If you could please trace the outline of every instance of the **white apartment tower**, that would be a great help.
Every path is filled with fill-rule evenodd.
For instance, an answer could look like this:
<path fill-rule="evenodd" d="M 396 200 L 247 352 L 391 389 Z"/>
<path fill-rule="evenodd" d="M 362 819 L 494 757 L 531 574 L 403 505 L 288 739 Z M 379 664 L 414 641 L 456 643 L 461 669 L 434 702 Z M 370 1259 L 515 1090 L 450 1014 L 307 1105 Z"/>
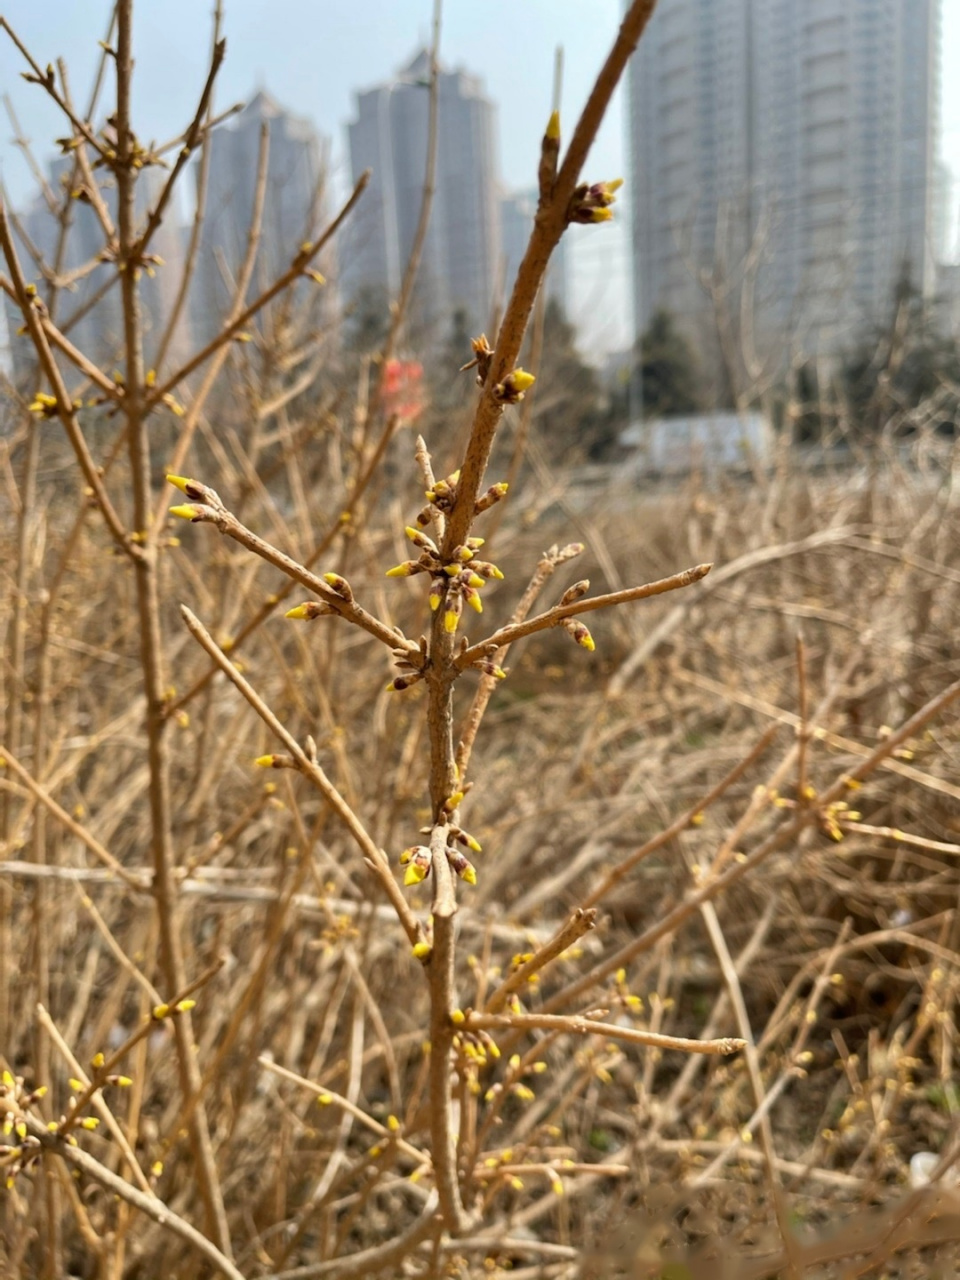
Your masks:
<path fill-rule="evenodd" d="M 708 345 L 716 343 L 717 316 L 762 356 L 765 349 L 830 355 L 887 316 L 895 283 L 905 272 L 925 294 L 933 289 L 940 0 L 660 0 L 630 67 L 630 132 L 633 174 L 635 319 L 639 334 L 660 305 L 674 311 L 692 336 Z M 720 286 L 710 301 L 707 276 Z"/>
<path fill-rule="evenodd" d="M 500 228 L 494 107 L 484 94 L 480 80 L 462 70 L 440 70 L 438 148 L 434 201 L 418 279 L 418 302 L 421 318 L 443 322 L 461 308 L 477 333 L 488 324 L 500 269 Z M 372 171 L 370 183 L 348 227 L 341 258 L 341 282 L 346 301 L 352 301 L 365 289 L 397 297 L 419 218 L 427 156 L 430 56 L 421 51 L 394 81 L 357 95 L 357 118 L 349 124 L 349 151 L 354 182 L 366 168 Z"/>

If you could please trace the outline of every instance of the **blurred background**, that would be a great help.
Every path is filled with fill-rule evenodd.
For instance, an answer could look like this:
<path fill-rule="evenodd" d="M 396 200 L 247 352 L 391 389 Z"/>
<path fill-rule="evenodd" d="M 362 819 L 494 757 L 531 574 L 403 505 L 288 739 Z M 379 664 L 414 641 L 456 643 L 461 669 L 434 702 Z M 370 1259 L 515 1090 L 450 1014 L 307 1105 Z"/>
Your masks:
<path fill-rule="evenodd" d="M 598 398 L 622 398 L 615 430 L 660 412 L 739 407 L 801 367 L 810 385 L 844 372 L 852 382 L 905 295 L 922 302 L 927 326 L 952 339 L 960 322 L 957 209 L 960 133 L 960 9 L 957 0 L 821 0 L 799 7 L 782 0 L 662 0 L 590 158 L 593 179 L 626 178 L 615 225 L 571 228 L 551 275 L 550 297 L 572 330 L 567 336 L 596 376 Z M 396 287 L 416 223 L 426 142 L 425 58 L 430 13 L 377 0 L 355 9 L 235 0 L 224 11 L 229 53 L 216 88 L 216 109 L 247 103 L 214 138 L 206 229 L 183 340 L 206 337 L 223 306 L 224 272 L 235 270 L 249 224 L 260 122 L 271 122 L 271 212 L 262 254 L 270 264 L 300 230 L 323 219 L 365 166 L 375 174 L 352 233 L 338 244 L 338 302 L 360 325 Z M 518 262 L 532 216 L 536 154 L 554 92 L 556 48 L 563 48 L 560 102 L 571 128 L 620 14 L 614 1 L 511 4 L 493 0 L 480 23 L 464 6 L 448 5 L 440 49 L 444 73 L 437 197 L 418 293 L 421 343 L 488 327 Z M 138 15 L 136 109 L 142 136 L 160 141 L 175 135 L 203 81 L 208 49 L 194 3 L 176 2 Z M 62 133 L 51 104 L 22 82 L 15 48 L 0 48 L 0 78 L 13 113 L 0 145 L 0 179 L 28 234 L 43 244 L 53 233 L 38 177 L 55 186 L 63 174 L 45 141 Z M 41 62 L 68 49 L 77 92 L 90 80 L 98 53 L 91 5 L 13 2 L 7 15 Z M 182 256 L 195 193 L 198 166 L 164 225 L 164 258 Z M 644 334 L 649 366 L 660 356 L 689 365 L 680 403 L 657 386 L 659 370 L 637 371 Z M 0 368 L 15 364 L 17 344 L 0 332 Z M 109 344 L 112 324 L 108 308 L 89 322 Z M 39 174 L 16 145 L 15 137 L 31 139 Z M 79 262 L 88 248 L 80 234 L 72 251 Z"/>

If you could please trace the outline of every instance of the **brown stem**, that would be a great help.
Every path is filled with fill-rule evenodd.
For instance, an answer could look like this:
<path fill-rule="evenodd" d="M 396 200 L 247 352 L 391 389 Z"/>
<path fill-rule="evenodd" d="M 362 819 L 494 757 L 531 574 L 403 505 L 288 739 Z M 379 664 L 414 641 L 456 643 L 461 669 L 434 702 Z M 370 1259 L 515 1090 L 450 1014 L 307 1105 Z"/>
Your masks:
<path fill-rule="evenodd" d="M 461 670 L 485 654 L 490 649 L 510 644 L 519 639 L 556 625 L 562 620 L 587 612 L 648 598 L 691 585 L 705 577 L 713 565 L 703 564 L 654 582 L 597 597 L 582 599 L 566 605 L 558 605 L 546 612 L 520 623 L 507 625 L 462 653 L 456 661 Z"/>
<path fill-rule="evenodd" d="M 135 563 L 141 663 L 144 683 L 149 780 L 148 789 L 155 900 L 160 934 L 160 962 L 167 986 L 176 991 L 186 984 L 186 971 L 180 929 L 172 831 L 168 751 L 165 739 L 163 653 L 156 545 L 147 541 Z M 122 408 L 126 419 L 135 527 L 141 537 L 147 536 L 151 499 L 151 464 L 144 387 L 141 308 L 138 288 L 135 190 L 134 139 L 130 118 L 131 93 L 133 0 L 119 0 L 117 34 L 117 163 L 119 252 L 125 355 L 125 391 Z M 196 1105 L 190 1124 L 199 1185 L 206 1211 L 208 1229 L 220 1250 L 231 1255 L 229 1231 L 204 1107 Z M 174 1026 L 181 1088 L 189 1104 L 200 1094 L 202 1081 L 190 1015 L 176 1018 Z"/>
<path fill-rule="evenodd" d="M 707 880 L 637 938 L 622 947 L 545 1003 L 544 1010 L 549 1011 L 582 997 L 610 974 L 627 965 L 638 955 L 651 949 L 662 939 L 671 935 L 691 916 L 699 911 L 701 904 L 719 897 L 745 876 L 750 874 L 774 852 L 797 839 L 803 830 L 818 820 L 817 812 L 803 811 L 773 832 L 742 862 L 734 864 L 721 874 Z M 881 765 L 884 759 L 960 697 L 960 681 L 956 681 L 927 703 L 858 765 L 841 775 L 817 800 L 820 807 L 829 805 L 845 796 L 849 782 L 861 781 Z"/>
<path fill-rule="evenodd" d="M 588 895 L 582 905 L 586 907 L 592 907 L 606 897 L 636 865 L 674 839 L 742 777 L 747 770 L 766 750 L 778 732 L 779 726 L 774 725 L 769 727 L 746 757 L 741 761 L 704 796 L 682 814 L 672 823 L 637 849 L 606 874 L 603 879 Z"/>
<path fill-rule="evenodd" d="M 400 632 L 391 628 L 361 607 L 353 600 L 348 600 L 336 592 L 322 579 L 247 528 L 230 512 L 223 508 L 204 507 L 202 511 L 210 513 L 197 516 L 197 523 L 213 523 L 221 532 L 279 569 L 317 595 L 320 600 L 334 608 L 340 616 L 358 626 L 392 649 L 400 648 L 412 653 L 419 653 L 419 647 Z"/>
<path fill-rule="evenodd" d="M 541 1030 L 581 1035 L 595 1035 L 653 1048 L 711 1055 L 728 1055 L 742 1050 L 745 1043 L 743 1039 L 728 1038 L 706 1041 L 676 1037 L 635 1028 L 629 1028 L 578 1015 L 562 1016 L 539 1014 L 526 1015 L 471 1013 L 466 1014 L 464 1025 L 467 1030 Z"/>
<path fill-rule="evenodd" d="M 391 872 L 386 855 L 374 843 L 360 820 L 327 777 L 319 764 L 309 756 L 280 722 L 220 648 L 200 621 L 186 606 L 181 605 L 181 613 L 190 632 L 268 726 L 283 743 L 296 762 L 297 768 L 314 783 L 346 826 L 363 853 L 366 863 L 377 877 L 394 907 L 411 944 L 421 940 L 422 932 Z"/>
<path fill-rule="evenodd" d="M 265 123 L 261 129 L 256 178 L 246 249 L 236 280 L 233 299 L 227 318 L 228 325 L 242 311 L 247 290 L 255 268 L 263 221 L 269 169 L 269 131 Z M 207 368 L 185 416 L 168 471 L 179 474 L 191 447 L 196 430 L 202 419 L 205 406 L 229 355 L 230 347 L 225 343 L 218 350 Z M 209 163 L 209 148 L 205 148 L 201 164 L 201 187 L 192 239 L 198 241 L 206 192 L 206 173 Z M 159 539 L 164 527 L 165 492 L 161 492 L 156 504 L 152 534 Z M 178 303 L 186 297 L 193 258 L 185 266 Z M 171 341 L 174 332 L 168 328 Z M 161 367 L 159 354 L 156 367 Z M 194 256 L 198 248 L 194 245 Z"/>
<path fill-rule="evenodd" d="M 463 1205 L 456 1162 L 455 1128 L 453 1120 L 451 1084 L 451 1050 L 455 1028 L 450 1016 L 455 1008 L 454 993 L 455 941 L 454 919 L 457 909 L 453 872 L 446 854 L 448 827 L 444 823 L 433 827 L 430 844 L 434 887 L 433 908 L 433 943 L 428 966 L 431 1012 L 430 1023 L 430 1124 L 433 1166 L 442 1217 L 449 1231 L 460 1234 L 470 1226 Z"/>
<path fill-rule="evenodd" d="M 224 59 L 226 51 L 226 39 L 220 39 L 214 45 L 210 66 L 193 121 L 186 131 L 180 151 L 154 207 L 149 213 L 146 225 L 133 250 L 135 257 L 140 258 L 146 250 L 153 235 L 161 223 L 175 185 L 200 138 L 204 118 L 207 113 L 216 76 Z"/>
<path fill-rule="evenodd" d="M 597 910 L 577 908 L 555 935 L 503 981 L 487 1000 L 483 1012 L 490 1015 L 499 1013 L 512 993 L 524 987 L 533 975 L 541 971 L 585 934 L 595 927 Z"/>
<path fill-rule="evenodd" d="M 114 539 L 126 554 L 135 561 L 141 558 L 140 548 L 131 542 L 108 496 L 99 471 L 90 453 L 80 427 L 77 414 L 50 347 L 39 316 L 26 292 L 26 285 L 13 242 L 4 206 L 0 201 L 0 242 L 7 264 L 17 302 L 22 312 L 41 365 L 57 402 L 57 413 L 73 448 L 86 481 Z"/>
<path fill-rule="evenodd" d="M 457 499 L 449 520 L 444 549 L 446 553 L 465 542 L 473 521 L 474 509 L 503 409 L 494 389 L 516 366 L 527 325 L 551 255 L 565 230 L 568 207 L 582 168 L 613 93 L 653 11 L 657 0 L 634 0 L 625 15 L 617 37 L 582 112 L 550 196 L 541 202 L 530 239 L 502 322 L 490 368 L 478 406 L 459 481 Z"/>
<path fill-rule="evenodd" d="M 474 743 L 491 697 L 498 683 L 496 676 L 483 675 L 464 723 L 457 749 L 457 764 L 462 780 L 466 778 Z M 575 543 L 560 549 L 554 547 L 544 555 L 511 617 L 510 625 L 521 623 L 525 620 L 536 599 L 551 576 L 559 566 L 583 551 L 583 544 Z M 498 666 L 503 667 L 510 645 L 504 644 L 497 649 L 491 660 Z"/>
<path fill-rule="evenodd" d="M 373 453 L 358 477 L 342 510 L 331 523 L 327 531 L 304 562 L 303 568 L 311 569 L 328 550 L 343 527 L 341 515 L 354 516 L 361 498 L 375 475 L 388 445 L 396 432 L 400 420 L 393 414 L 388 420 Z M 293 582 L 285 581 L 270 595 L 232 640 L 231 653 L 235 653 L 242 643 L 273 615 L 280 604 L 289 597 L 293 589 Z M 216 672 L 217 667 L 210 667 L 204 675 L 199 677 L 178 699 L 168 705 L 167 714 L 171 715 L 191 701 L 205 688 Z"/>
<path fill-rule="evenodd" d="M 26 1123 L 31 1133 L 45 1150 L 69 1163 L 81 1173 L 188 1243 L 229 1280 L 246 1280 L 241 1272 L 210 1240 L 156 1197 L 142 1192 L 77 1146 L 70 1146 L 59 1136 L 51 1133 L 38 1121 L 28 1118 Z"/>

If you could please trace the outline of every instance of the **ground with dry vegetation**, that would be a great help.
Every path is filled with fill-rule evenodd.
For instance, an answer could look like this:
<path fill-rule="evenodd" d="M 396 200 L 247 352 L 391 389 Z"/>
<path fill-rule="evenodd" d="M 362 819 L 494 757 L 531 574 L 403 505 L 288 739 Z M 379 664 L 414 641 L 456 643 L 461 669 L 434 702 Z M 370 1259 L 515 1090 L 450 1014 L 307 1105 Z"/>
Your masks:
<path fill-rule="evenodd" d="M 500 623 L 547 544 L 575 536 L 587 549 L 557 573 L 552 595 L 587 574 L 595 592 L 662 577 L 680 565 L 713 562 L 712 575 L 683 593 L 629 605 L 594 624 L 595 654 L 579 652 L 560 629 L 517 642 L 478 741 L 468 823 L 484 848 L 461 904 L 458 1003 L 479 1010 L 493 987 L 580 907 L 597 907 L 596 926 L 521 995 L 523 1011 L 602 1010 L 615 1023 L 685 1037 L 742 1036 L 756 1047 L 731 1059 L 665 1053 L 600 1037 L 503 1032 L 499 1060 L 461 1061 L 461 1142 L 475 1142 L 465 1200 L 486 1207 L 474 1237 L 413 1247 L 401 1272 L 452 1275 L 659 1275 L 662 1257 L 724 1238 L 724 1254 L 762 1257 L 729 1273 L 763 1277 L 785 1266 L 776 1213 L 787 1214 L 796 1266 L 858 1210 L 904 1203 L 911 1155 L 949 1147 L 958 1103 L 954 1081 L 960 773 L 956 707 L 917 726 L 859 783 L 834 788 L 960 675 L 954 630 L 960 573 L 950 561 L 960 530 L 949 460 L 917 452 L 834 474 L 796 472 L 787 454 L 773 476 L 638 490 L 615 485 L 589 516 L 555 478 L 531 480 L 486 548 L 507 574 L 486 609 Z M 253 766 L 276 743 L 221 674 L 194 691 L 210 668 L 178 622 L 182 600 L 225 642 L 279 585 L 275 573 L 212 531 L 190 527 L 161 560 L 174 740 L 172 788 L 181 916 L 192 977 L 224 962 L 194 998 L 203 1093 L 238 1266 L 245 1275 L 323 1274 L 314 1266 L 403 1232 L 424 1204 L 426 986 L 396 922 L 329 807 L 295 772 Z M 53 473 L 32 536 L 32 591 L 22 669 L 32 674 L 22 691 L 24 718 L 46 716 L 45 759 L 26 749 L 2 773 L 9 832 L 3 851 L 5 1060 L 33 1087 L 41 1041 L 53 1116 L 65 1108 L 76 1068 L 123 1042 L 160 997 L 150 873 L 133 587 L 94 519 L 64 520 Z M 318 760 L 394 862 L 426 820 L 423 691 L 384 692 L 389 670 L 374 641 L 329 617 L 298 625 L 273 614 L 235 653 L 244 673 L 297 739 L 314 736 Z M 30 1274 L 38 1199 L 58 1194 L 64 1274 L 94 1275 L 124 1237 L 127 1275 L 201 1275 L 188 1247 L 94 1186 L 40 1173 L 17 1181 L 3 1208 L 9 1274 Z M 179 1214 L 194 1216 L 192 1162 L 167 1025 L 160 1022 L 123 1063 L 134 1085 L 107 1099 L 146 1179 Z M 379 613 L 414 635 L 421 592 L 383 579 L 421 490 L 407 433 L 394 444 L 394 481 L 338 532 L 328 560 Z M 333 511 L 343 442 L 330 437 L 300 458 L 309 499 L 290 517 L 224 453 L 215 483 L 264 535 L 304 555 Z M 840 1238 L 835 1254 L 860 1249 L 868 1275 L 934 1275 L 907 1260 L 956 1209 L 948 1195 L 935 1211 Z M 130 1170 L 104 1125 L 81 1143 L 110 1168 Z M 122 883 L 93 845 L 123 866 L 132 883 Z M 430 902 L 419 886 L 406 892 L 419 914 Z M 720 1275 L 708 1259 L 689 1274 Z"/>
<path fill-rule="evenodd" d="M 0 201 L 1 293 L 23 322 L 17 382 L 0 384 L 2 655 L 0 685 L 0 1263 L 5 1278 L 307 1280 L 311 1277 L 786 1277 L 948 1275 L 959 1228 L 954 1070 L 958 916 L 957 460 L 949 445 L 958 391 L 947 380 L 914 404 L 889 379 L 904 358 L 906 311 L 876 353 L 876 388 L 864 410 L 821 399 L 817 431 L 844 440 L 844 466 L 809 469 L 788 443 L 810 417 L 792 370 L 779 388 L 736 393 L 783 419 L 783 448 L 770 471 L 638 487 L 616 469 L 588 489 L 585 471 L 558 472 L 550 416 L 571 391 L 554 365 L 541 288 L 550 257 L 572 223 L 603 233 L 621 182 L 588 169 L 589 148 L 655 1 L 632 0 L 577 122 L 549 113 L 537 149 L 538 213 L 494 338 L 451 353 L 416 332 L 414 289 L 435 186 L 441 3 L 434 1 L 427 154 L 419 226 L 375 351 L 353 347 L 317 265 L 365 192 L 366 174 L 328 226 L 310 228 L 272 284 L 255 268 L 269 177 L 269 137 L 262 136 L 247 245 L 219 333 L 189 357 L 174 342 L 196 259 L 224 12 L 215 4 L 210 64 L 192 122 L 157 150 L 133 126 L 133 0 L 118 0 L 85 115 L 77 115 L 63 63 L 42 67 L 2 17 L 31 85 L 66 118 L 67 183 L 49 199 L 58 247 L 47 261 Z M 153 238 L 192 153 L 202 193 L 169 318 L 151 330 L 140 284 L 162 267 Z M 75 282 L 115 305 L 117 345 L 101 368 L 77 346 Z M 417 405 L 390 399 L 396 356 L 416 355 L 443 391 Z M 62 269 L 77 199 L 88 205 L 104 245 L 77 273 Z M 153 167 L 164 176 L 146 213 L 136 184 Z"/>

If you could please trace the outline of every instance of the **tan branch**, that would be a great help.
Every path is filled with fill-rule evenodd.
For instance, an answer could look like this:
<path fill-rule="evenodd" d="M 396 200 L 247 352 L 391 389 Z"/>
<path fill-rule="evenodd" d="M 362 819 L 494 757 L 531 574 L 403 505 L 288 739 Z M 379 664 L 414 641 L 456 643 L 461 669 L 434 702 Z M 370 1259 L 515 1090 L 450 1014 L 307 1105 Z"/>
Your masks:
<path fill-rule="evenodd" d="M 554 936 L 504 980 L 488 999 L 484 1007 L 484 1014 L 496 1014 L 503 1008 L 512 993 L 525 987 L 531 977 L 541 971 L 595 926 L 597 913 L 594 909 L 587 910 L 577 908 Z"/>
<path fill-rule="evenodd" d="M 520 1014 L 492 1014 L 467 1012 L 463 1025 L 466 1030 L 502 1030 L 517 1031 L 540 1030 L 581 1035 L 596 1035 L 656 1049 L 713 1055 L 728 1055 L 742 1050 L 746 1042 L 741 1039 L 727 1038 L 705 1041 L 677 1037 L 609 1023 L 578 1015 Z"/>
<path fill-rule="evenodd" d="M 6 747 L 0 744 L 0 767 L 5 766 L 17 777 L 25 788 L 74 836 L 114 875 L 136 893 L 149 893 L 149 889 L 133 875 L 88 831 L 59 805 L 49 794 L 28 772 Z"/>
<path fill-rule="evenodd" d="M 349 1114 L 362 1125 L 382 1139 L 395 1144 L 397 1149 L 415 1161 L 419 1167 L 429 1164 L 430 1158 L 429 1152 L 419 1149 L 378 1121 L 349 1099 L 329 1088 L 308 1079 L 279 1065 L 266 1056 L 260 1056 L 257 1060 L 264 1069 L 312 1093 L 315 1098 L 322 1099 L 321 1105 L 332 1105 Z"/>
<path fill-rule="evenodd" d="M 519 639 L 556 625 L 565 619 L 598 609 L 615 606 L 650 597 L 688 586 L 702 579 L 710 572 L 712 565 L 703 564 L 654 582 L 597 597 L 582 599 L 566 605 L 558 605 L 544 613 L 522 622 L 505 626 L 486 639 L 468 648 L 457 660 L 458 668 L 464 669 L 492 648 L 510 644 Z"/>
<path fill-rule="evenodd" d="M 99 470 L 90 453 L 80 427 L 76 410 L 52 352 L 39 315 L 26 291 L 26 285 L 13 242 L 4 206 L 0 200 L 0 244 L 7 262 L 15 295 L 43 369 L 56 401 L 56 410 L 76 455 L 82 472 L 112 536 L 122 550 L 134 561 L 141 557 L 140 549 L 129 538 L 107 494 Z"/>
<path fill-rule="evenodd" d="M 419 646 L 366 611 L 354 601 L 335 591 L 329 584 L 298 562 L 251 531 L 223 506 L 215 507 L 211 500 L 196 508 L 195 523 L 213 523 L 221 532 L 277 568 L 318 596 L 321 601 L 333 609 L 339 616 L 365 630 L 391 649 L 403 649 L 412 654 L 419 653 Z"/>
<path fill-rule="evenodd" d="M 358 817 L 315 760 L 311 759 L 219 647 L 204 626 L 186 606 L 181 605 L 181 613 L 190 632 L 198 642 L 292 755 L 300 772 L 311 780 L 350 832 L 361 851 L 367 865 L 377 878 L 396 911 L 401 924 L 412 944 L 422 939 L 422 931 L 391 871 L 386 855 L 373 841 Z"/>
<path fill-rule="evenodd" d="M 30 1132 L 45 1150 L 59 1157 L 101 1186 L 186 1242 L 212 1264 L 219 1273 L 233 1280 L 245 1280 L 244 1276 L 228 1258 L 205 1236 L 156 1197 L 144 1193 L 110 1170 L 78 1146 L 70 1146 L 59 1135 L 48 1132 L 45 1125 L 29 1117 L 26 1121 Z"/>
<path fill-rule="evenodd" d="M 156 390 L 147 402 L 148 411 L 163 401 L 164 396 L 170 394 L 180 382 L 212 356 L 217 350 L 243 329 L 248 322 L 274 298 L 301 276 L 335 234 L 354 208 L 369 181 L 370 174 L 367 170 L 360 177 L 347 201 L 332 223 L 310 247 L 298 253 L 289 269 L 237 316 L 214 338 Z"/>

